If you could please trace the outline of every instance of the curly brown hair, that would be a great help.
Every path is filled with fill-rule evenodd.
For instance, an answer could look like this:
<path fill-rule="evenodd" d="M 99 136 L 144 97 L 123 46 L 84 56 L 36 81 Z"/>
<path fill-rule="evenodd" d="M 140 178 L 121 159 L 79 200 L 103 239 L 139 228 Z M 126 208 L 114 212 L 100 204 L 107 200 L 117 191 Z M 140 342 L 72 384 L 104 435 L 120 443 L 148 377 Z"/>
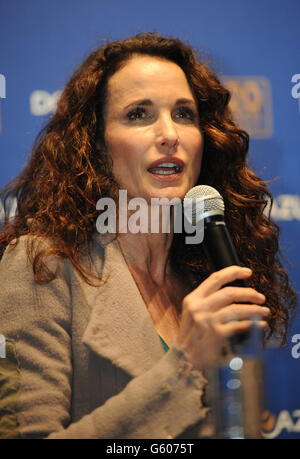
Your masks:
<path fill-rule="evenodd" d="M 264 211 L 272 196 L 264 181 L 248 168 L 246 160 L 249 143 L 249 135 L 235 124 L 228 106 L 230 94 L 211 70 L 201 62 L 196 52 L 188 45 L 174 38 L 169 38 L 153 33 L 143 33 L 125 40 L 108 43 L 92 53 L 74 73 L 61 95 L 55 114 L 36 139 L 30 158 L 23 172 L 2 190 L 5 199 L 13 194 L 17 199 L 17 214 L 13 220 L 6 219 L 0 238 L 0 244 L 2 248 L 23 235 L 39 236 L 50 241 L 50 245 L 45 249 L 31 243 L 28 254 L 32 264 L 36 282 L 45 283 L 54 279 L 57 273 L 48 270 L 45 258 L 50 255 L 68 258 L 86 282 L 93 283 L 93 275 L 82 262 L 82 255 L 88 252 L 89 244 L 95 231 L 95 221 L 100 212 L 96 210 L 97 199 L 107 196 L 117 198 L 118 186 L 112 174 L 112 162 L 106 150 L 104 134 L 104 111 L 108 79 L 135 53 L 161 57 L 176 63 L 184 72 L 196 99 L 205 144 L 201 172 L 198 184 L 207 184 L 217 189 L 224 198 L 226 212 L 225 217 L 242 265 L 252 267 L 253 273 L 249 284 L 266 295 L 266 304 L 271 308 L 270 335 L 276 333 L 285 343 L 290 314 L 295 309 L 296 297 L 281 262 L 278 244 L 279 228 Z M 200 283 L 211 271 L 201 245 L 192 247 L 184 244 L 185 234 L 174 234 L 170 255 L 171 266 L 179 275 L 191 271 Z"/>

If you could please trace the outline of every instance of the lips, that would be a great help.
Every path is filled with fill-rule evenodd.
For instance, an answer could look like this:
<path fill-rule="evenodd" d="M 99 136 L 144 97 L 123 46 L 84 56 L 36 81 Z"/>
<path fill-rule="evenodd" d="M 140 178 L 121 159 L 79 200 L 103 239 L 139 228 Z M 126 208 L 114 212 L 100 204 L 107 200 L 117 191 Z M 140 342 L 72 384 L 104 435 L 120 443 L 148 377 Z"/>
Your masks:
<path fill-rule="evenodd" d="M 173 156 L 167 156 L 169 157 L 164 157 L 157 160 L 152 163 L 148 169 L 149 172 L 156 175 L 171 175 L 181 173 L 184 167 L 184 162 L 178 158 L 177 158 Z"/>

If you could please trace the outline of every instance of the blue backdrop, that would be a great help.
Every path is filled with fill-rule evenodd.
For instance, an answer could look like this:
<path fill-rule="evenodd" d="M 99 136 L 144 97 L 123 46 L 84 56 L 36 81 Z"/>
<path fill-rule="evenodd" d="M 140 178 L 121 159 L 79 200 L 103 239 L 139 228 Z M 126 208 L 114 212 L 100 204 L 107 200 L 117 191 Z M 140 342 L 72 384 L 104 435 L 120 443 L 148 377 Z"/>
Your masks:
<path fill-rule="evenodd" d="M 299 148 L 300 136 L 300 45 L 299 34 L 300 0 L 226 0 L 203 1 L 199 0 L 126 0 L 50 0 L 13 0 L 0 3 L 0 146 L 1 152 L 0 187 L 17 174 L 25 163 L 36 135 L 54 110 L 59 93 L 77 65 L 104 39 L 119 39 L 142 31 L 154 31 L 179 37 L 201 50 L 225 83 L 233 92 L 232 107 L 240 124 L 251 133 L 250 162 L 258 174 L 265 179 L 277 178 L 270 186 L 275 198 L 273 217 L 281 227 L 281 245 L 283 253 L 290 261 L 289 273 L 294 287 L 300 289 L 300 243 L 298 235 L 300 224 L 299 174 L 300 170 Z M 266 355 L 266 408 L 263 414 L 264 435 L 269 438 L 287 437 L 300 438 L 300 324 L 297 314 L 290 331 L 287 346 L 281 350 L 269 349 Z"/>

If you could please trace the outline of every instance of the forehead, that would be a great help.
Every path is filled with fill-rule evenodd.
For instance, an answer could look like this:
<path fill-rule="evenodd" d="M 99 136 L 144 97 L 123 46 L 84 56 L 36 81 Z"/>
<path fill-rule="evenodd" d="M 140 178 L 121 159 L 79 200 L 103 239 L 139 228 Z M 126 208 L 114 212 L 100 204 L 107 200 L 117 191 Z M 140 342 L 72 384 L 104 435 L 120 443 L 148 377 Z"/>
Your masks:
<path fill-rule="evenodd" d="M 115 74 L 111 76 L 108 82 L 108 102 L 118 103 L 127 101 L 133 97 L 145 96 L 150 97 L 159 94 L 169 96 L 174 93 L 174 97 L 191 97 L 192 93 L 183 70 L 175 63 L 159 57 L 138 55 L 134 55 L 131 59 L 126 62 Z"/>

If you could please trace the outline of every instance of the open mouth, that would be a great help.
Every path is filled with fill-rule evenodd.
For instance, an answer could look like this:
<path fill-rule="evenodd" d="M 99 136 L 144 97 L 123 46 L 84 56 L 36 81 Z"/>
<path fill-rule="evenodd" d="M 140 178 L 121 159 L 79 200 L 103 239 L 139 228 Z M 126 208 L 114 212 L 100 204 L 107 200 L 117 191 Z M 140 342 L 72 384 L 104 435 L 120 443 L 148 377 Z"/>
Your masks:
<path fill-rule="evenodd" d="M 177 174 L 181 172 L 184 169 L 177 164 L 169 162 L 163 162 L 156 166 L 148 169 L 149 172 L 156 175 L 168 175 Z"/>

